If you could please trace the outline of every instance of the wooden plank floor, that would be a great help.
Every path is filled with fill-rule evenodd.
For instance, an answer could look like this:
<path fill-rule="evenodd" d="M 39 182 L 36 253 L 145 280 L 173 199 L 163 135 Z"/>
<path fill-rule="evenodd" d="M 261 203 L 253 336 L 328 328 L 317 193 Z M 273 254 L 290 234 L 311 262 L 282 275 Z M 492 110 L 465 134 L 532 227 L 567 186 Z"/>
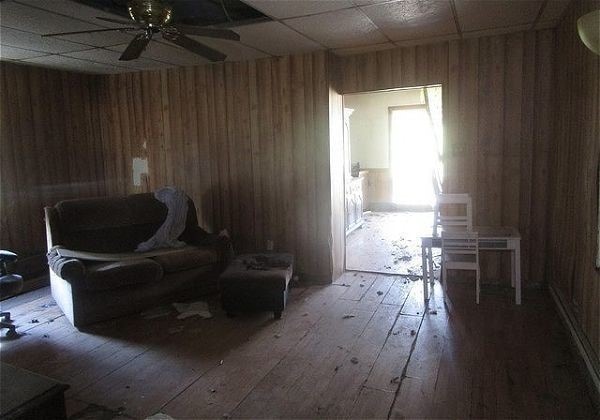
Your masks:
<path fill-rule="evenodd" d="M 433 216 L 433 212 L 415 212 L 400 211 L 396 212 L 366 212 L 363 217 L 363 225 L 349 234 L 346 239 L 346 269 L 356 271 L 369 271 L 389 274 L 412 275 L 422 275 L 421 242 L 419 237 L 431 235 Z"/>
<path fill-rule="evenodd" d="M 473 285 L 455 283 L 450 286 L 451 304 L 444 306 L 437 288 L 427 310 L 423 308 L 421 283 L 409 281 L 405 277 L 348 272 L 331 286 L 294 287 L 282 320 L 274 321 L 269 313 L 227 318 L 214 300 L 210 302 L 214 318 L 177 320 L 174 314 L 149 320 L 137 315 L 97 324 L 82 333 L 73 328 L 55 305 L 47 289 L 2 302 L 3 309 L 10 309 L 23 336 L 13 342 L 2 337 L 0 356 L 3 361 L 61 380 L 72 385 L 67 394 L 67 409 L 72 419 L 144 418 L 160 412 L 176 418 L 322 418 L 456 418 L 463 417 L 490 418 L 591 417 L 597 415 L 563 327 L 549 297 L 541 291 L 526 297 L 522 308 L 512 305 L 511 295 L 484 290 L 480 306 L 475 305 Z"/>

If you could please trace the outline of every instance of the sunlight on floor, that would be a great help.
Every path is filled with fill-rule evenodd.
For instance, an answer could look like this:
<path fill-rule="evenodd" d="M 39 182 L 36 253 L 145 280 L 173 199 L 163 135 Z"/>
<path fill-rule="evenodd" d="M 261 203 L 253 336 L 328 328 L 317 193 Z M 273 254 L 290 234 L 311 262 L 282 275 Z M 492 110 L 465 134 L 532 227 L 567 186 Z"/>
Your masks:
<path fill-rule="evenodd" d="M 353 270 L 373 271 L 394 274 L 422 275 L 421 259 L 420 236 L 431 235 L 433 216 L 432 212 L 367 212 L 364 216 L 364 223 L 362 227 L 354 231 L 347 237 L 346 254 L 346 269 Z"/>

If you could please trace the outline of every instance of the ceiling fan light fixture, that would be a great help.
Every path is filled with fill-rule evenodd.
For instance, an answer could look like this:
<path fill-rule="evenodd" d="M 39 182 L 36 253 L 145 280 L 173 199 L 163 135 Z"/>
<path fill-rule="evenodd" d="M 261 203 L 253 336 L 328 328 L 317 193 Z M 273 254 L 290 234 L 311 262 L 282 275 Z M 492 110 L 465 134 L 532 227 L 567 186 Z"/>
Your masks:
<path fill-rule="evenodd" d="M 581 40 L 585 46 L 596 54 L 600 56 L 600 9 L 586 14 L 578 19 L 577 26 L 578 33 Z"/>
<path fill-rule="evenodd" d="M 168 4 L 161 0 L 130 0 L 128 3 L 128 10 L 130 15 L 133 20 L 145 26 L 154 27 L 160 27 L 169 23 L 172 18 L 172 7 Z"/>

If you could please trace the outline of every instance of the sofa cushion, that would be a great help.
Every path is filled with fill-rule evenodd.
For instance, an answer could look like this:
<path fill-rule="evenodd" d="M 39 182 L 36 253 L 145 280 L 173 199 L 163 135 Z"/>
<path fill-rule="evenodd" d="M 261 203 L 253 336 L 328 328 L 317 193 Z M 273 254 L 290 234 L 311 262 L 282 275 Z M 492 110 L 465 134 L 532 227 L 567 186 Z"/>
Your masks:
<path fill-rule="evenodd" d="M 124 286 L 152 282 L 158 280 L 163 277 L 163 271 L 161 265 L 149 258 L 128 260 L 113 262 L 107 262 L 90 264 L 86 266 L 87 272 L 85 279 L 84 286 L 89 290 L 103 290 L 112 289 Z"/>
<path fill-rule="evenodd" d="M 54 246 L 58 244 L 70 249 L 77 250 L 108 253 L 133 251 L 139 243 L 147 240 L 152 237 L 165 220 L 167 213 L 167 208 L 150 193 L 130 195 L 126 197 L 93 198 L 61 201 L 55 206 L 57 218 L 52 222 L 59 226 L 53 226 L 53 233 L 60 242 L 54 241 Z M 186 236 L 188 229 L 193 229 L 197 227 L 196 209 L 191 199 L 189 199 L 186 223 L 186 231 L 182 236 Z"/>
<path fill-rule="evenodd" d="M 186 270 L 204 266 L 217 263 L 218 261 L 218 255 L 216 250 L 211 248 L 198 248 L 186 247 L 176 252 L 172 252 L 154 257 L 152 259 L 162 266 L 164 272 L 168 273 Z"/>

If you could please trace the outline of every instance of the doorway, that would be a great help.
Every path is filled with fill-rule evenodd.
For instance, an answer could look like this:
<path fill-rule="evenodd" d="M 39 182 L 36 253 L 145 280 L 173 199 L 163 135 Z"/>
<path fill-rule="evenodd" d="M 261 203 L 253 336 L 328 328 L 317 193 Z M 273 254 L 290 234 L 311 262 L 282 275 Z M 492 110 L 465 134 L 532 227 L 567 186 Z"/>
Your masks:
<path fill-rule="evenodd" d="M 443 167 L 442 90 L 440 85 L 343 95 L 345 186 L 346 269 L 350 270 L 421 276 L 421 260 L 420 237 L 432 233 L 434 195 L 441 190 Z"/>

